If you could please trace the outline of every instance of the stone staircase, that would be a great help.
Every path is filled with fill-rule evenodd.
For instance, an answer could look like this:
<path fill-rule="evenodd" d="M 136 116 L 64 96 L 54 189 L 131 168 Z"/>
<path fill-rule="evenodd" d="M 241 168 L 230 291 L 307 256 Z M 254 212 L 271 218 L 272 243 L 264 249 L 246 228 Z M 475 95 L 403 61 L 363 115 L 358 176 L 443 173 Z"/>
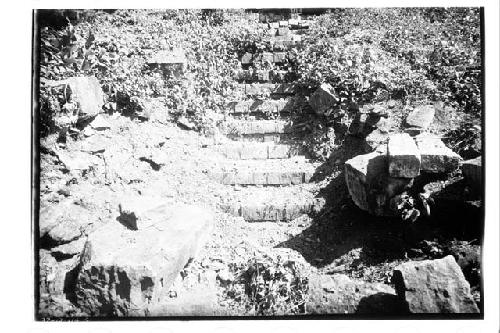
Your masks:
<path fill-rule="evenodd" d="M 295 19 L 285 21 L 262 23 L 268 32 L 265 38 L 267 49 L 259 52 L 245 52 L 241 58 L 241 70 L 236 77 L 240 96 L 245 96 L 243 100 L 236 100 L 227 105 L 227 115 L 224 123 L 220 127 L 221 131 L 229 140 L 224 144 L 213 148 L 221 157 L 218 167 L 208 173 L 211 178 L 233 189 L 231 197 L 223 198 L 219 206 L 222 210 L 233 215 L 242 217 L 247 221 L 290 221 L 302 215 L 321 208 L 321 200 L 314 197 L 311 179 L 318 165 L 305 157 L 300 141 L 294 138 L 292 115 L 298 108 L 303 109 L 309 105 L 300 105 L 299 99 L 295 96 L 294 73 L 292 69 L 293 53 L 288 52 L 288 48 L 300 42 L 302 35 L 312 22 Z M 257 62 L 272 64 L 272 69 L 257 69 L 252 66 Z"/>

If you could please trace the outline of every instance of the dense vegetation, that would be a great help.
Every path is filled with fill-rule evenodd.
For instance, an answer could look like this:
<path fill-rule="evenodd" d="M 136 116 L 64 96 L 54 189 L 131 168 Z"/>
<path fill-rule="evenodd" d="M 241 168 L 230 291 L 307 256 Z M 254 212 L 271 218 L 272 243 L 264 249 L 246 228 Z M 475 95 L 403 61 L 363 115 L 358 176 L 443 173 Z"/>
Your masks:
<path fill-rule="evenodd" d="M 240 67 L 239 59 L 248 50 L 255 52 L 266 49 L 264 38 L 266 31 L 258 22 L 256 14 L 246 13 L 242 10 L 118 10 L 111 13 L 107 11 L 86 11 L 71 15 L 64 13 L 68 18 L 63 28 L 60 19 L 55 29 L 42 18 L 40 70 L 41 78 L 55 80 L 80 74 L 95 75 L 100 81 L 108 99 L 107 110 L 130 114 L 139 111 L 149 98 L 162 97 L 169 114 L 175 117 L 181 115 L 189 116 L 202 130 L 215 125 L 210 114 L 224 112 L 228 102 L 241 99 L 234 87 L 236 74 Z M 360 104 L 392 97 L 413 105 L 430 101 L 441 101 L 455 110 L 463 124 L 454 129 L 453 136 L 448 142 L 462 151 L 478 137 L 481 111 L 481 50 L 479 9 L 463 8 L 392 9 L 334 9 L 329 13 L 317 17 L 317 22 L 299 44 L 290 51 L 297 55 L 290 63 L 290 71 L 302 88 L 302 92 L 306 97 L 322 82 L 330 83 L 338 95 L 338 110 L 347 113 L 352 103 Z M 159 50 L 180 47 L 185 51 L 188 61 L 188 70 L 183 78 L 163 77 L 159 71 L 146 67 L 146 59 Z M 61 96 L 55 96 L 41 85 L 42 130 L 46 127 L 52 113 L 61 111 L 65 101 Z M 273 69 L 273 63 L 257 62 L 255 67 Z"/>

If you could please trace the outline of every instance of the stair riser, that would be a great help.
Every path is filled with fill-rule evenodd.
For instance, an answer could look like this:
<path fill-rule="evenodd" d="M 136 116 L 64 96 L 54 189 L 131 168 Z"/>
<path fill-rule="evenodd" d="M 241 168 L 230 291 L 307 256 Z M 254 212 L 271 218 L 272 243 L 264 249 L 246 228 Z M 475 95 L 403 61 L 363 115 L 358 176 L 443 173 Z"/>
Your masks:
<path fill-rule="evenodd" d="M 225 185 L 262 185 L 266 186 L 269 185 L 274 186 L 279 185 L 283 186 L 296 185 L 309 182 L 313 174 L 312 172 L 238 172 L 213 172 L 210 177 L 218 182 Z"/>
<path fill-rule="evenodd" d="M 265 145 L 259 146 L 251 145 L 247 146 L 243 145 L 244 146 L 232 146 L 220 148 L 219 151 L 223 156 L 229 159 L 240 160 L 249 160 L 254 159 L 254 160 L 277 159 L 286 159 L 291 157 L 296 156 L 301 154 L 301 149 L 298 147 L 294 147 L 286 145 Z"/>

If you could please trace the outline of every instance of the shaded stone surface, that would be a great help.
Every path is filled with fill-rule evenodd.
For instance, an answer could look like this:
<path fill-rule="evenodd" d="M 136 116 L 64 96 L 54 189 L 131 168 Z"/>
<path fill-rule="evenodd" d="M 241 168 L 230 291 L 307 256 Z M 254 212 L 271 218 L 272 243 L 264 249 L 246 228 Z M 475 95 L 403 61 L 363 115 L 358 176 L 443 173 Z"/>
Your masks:
<path fill-rule="evenodd" d="M 182 49 L 175 49 L 171 50 L 164 50 L 156 51 L 153 55 L 147 62 L 149 66 L 153 67 L 157 67 L 161 69 L 165 74 L 172 74 L 175 76 L 179 76 L 186 70 L 187 64 L 187 59 L 185 53 Z"/>
<path fill-rule="evenodd" d="M 421 160 L 420 153 L 413 139 L 409 135 L 404 133 L 405 134 L 395 134 L 390 136 L 387 144 L 389 175 L 392 177 L 414 178 L 420 174 L 420 168 Z"/>
<path fill-rule="evenodd" d="M 321 86 L 310 96 L 309 103 L 315 112 L 319 114 L 323 114 L 328 111 L 332 109 L 336 104 L 338 102 L 338 98 L 336 97 L 334 92 L 332 86 L 328 84 L 321 84 Z"/>
<path fill-rule="evenodd" d="M 356 205 L 361 209 L 376 215 L 393 215 L 388 206 L 390 199 L 397 194 L 401 193 L 407 188 L 412 185 L 412 179 L 390 177 L 388 173 L 387 148 L 382 145 L 373 152 L 366 154 L 357 156 L 345 162 L 345 173 L 346 181 L 350 196 Z"/>
<path fill-rule="evenodd" d="M 477 190 L 481 189 L 483 185 L 482 176 L 482 157 L 480 156 L 475 159 L 464 161 L 462 165 L 462 172 L 468 183 Z"/>
<path fill-rule="evenodd" d="M 411 313 L 479 313 L 479 310 L 470 293 L 470 286 L 452 255 L 439 259 L 405 263 L 395 268 L 393 276 L 393 280 L 397 294 L 400 298 L 408 303 L 408 308 Z"/>
<path fill-rule="evenodd" d="M 424 106 L 420 106 L 414 109 L 407 117 L 405 121 L 407 127 L 425 130 L 429 127 L 433 120 L 435 114 L 435 110 L 434 106 L 430 105 L 426 105 Z"/>
<path fill-rule="evenodd" d="M 421 171 L 432 173 L 448 173 L 457 169 L 461 160 L 461 157 L 446 146 L 439 137 L 427 133 L 423 133 L 416 136 L 415 141 L 421 156 Z"/>
<path fill-rule="evenodd" d="M 132 230 L 115 221 L 110 221 L 104 226 L 90 234 L 81 257 L 81 265 L 76 284 L 76 301 L 80 308 L 89 315 L 126 316 L 146 316 L 151 308 L 167 295 L 168 290 L 175 278 L 190 259 L 194 257 L 209 235 L 213 222 L 212 213 L 197 206 L 179 205 L 163 205 L 148 210 L 150 223 L 137 230 Z"/>
<path fill-rule="evenodd" d="M 354 280 L 343 274 L 336 274 L 332 275 L 314 275 L 309 277 L 309 289 L 306 304 L 306 314 L 345 314 L 349 313 L 378 314 L 398 314 L 403 311 L 393 289 L 388 285 L 377 283 L 370 283 Z"/>

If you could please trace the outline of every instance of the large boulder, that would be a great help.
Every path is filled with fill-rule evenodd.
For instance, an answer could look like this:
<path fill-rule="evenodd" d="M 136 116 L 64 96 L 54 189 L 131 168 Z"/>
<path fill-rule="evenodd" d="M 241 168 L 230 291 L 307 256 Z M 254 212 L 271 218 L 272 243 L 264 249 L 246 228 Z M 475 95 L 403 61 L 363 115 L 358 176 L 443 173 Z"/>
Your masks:
<path fill-rule="evenodd" d="M 453 257 L 450 255 L 440 259 L 404 263 L 394 269 L 393 280 L 397 294 L 400 298 L 408 304 L 408 308 L 411 313 L 479 313 L 479 310 L 470 293 L 470 285 L 466 280 L 460 268 Z"/>
<path fill-rule="evenodd" d="M 366 154 L 357 156 L 345 162 L 345 174 L 347 186 L 351 197 L 354 202 L 358 207 L 375 215 L 383 216 L 384 215 L 392 215 L 389 207 L 390 199 L 396 195 L 401 193 L 406 189 L 412 185 L 412 179 L 391 177 L 388 172 L 387 147 L 384 145 L 379 147 L 373 152 Z"/>
<path fill-rule="evenodd" d="M 331 111 L 336 105 L 339 100 L 336 96 L 332 86 L 325 83 L 320 85 L 320 87 L 310 96 L 309 101 L 310 105 L 316 113 L 320 114 L 324 114 L 329 111 Z"/>
<path fill-rule="evenodd" d="M 435 115 L 435 110 L 434 106 L 430 105 L 423 105 L 425 106 L 420 106 L 416 108 L 407 116 L 406 121 L 406 127 L 411 130 L 411 134 L 417 134 L 426 131 L 429 127 L 433 120 Z"/>
<path fill-rule="evenodd" d="M 104 226 L 90 234 L 81 256 L 80 269 L 76 284 L 76 302 L 85 313 L 94 316 L 145 316 L 162 298 L 167 297 L 169 288 L 177 276 L 189 260 L 195 256 L 210 234 L 214 216 L 209 211 L 195 206 L 163 204 L 138 211 L 132 206 L 121 207 L 121 215 L 126 211 L 128 219 L 119 218 L 115 221 L 110 221 Z M 131 227 L 130 222 L 135 218 L 139 218 L 140 222 Z"/>
<path fill-rule="evenodd" d="M 456 170 L 459 166 L 461 159 L 461 157 L 445 145 L 439 137 L 427 133 L 423 133 L 416 136 L 415 141 L 421 156 L 421 171 L 431 173 L 448 173 Z"/>
<path fill-rule="evenodd" d="M 420 153 L 413 139 L 406 133 L 390 135 L 387 146 L 388 152 L 389 174 L 392 177 L 397 177 L 412 178 L 417 177 L 420 173 L 421 158 Z"/>

